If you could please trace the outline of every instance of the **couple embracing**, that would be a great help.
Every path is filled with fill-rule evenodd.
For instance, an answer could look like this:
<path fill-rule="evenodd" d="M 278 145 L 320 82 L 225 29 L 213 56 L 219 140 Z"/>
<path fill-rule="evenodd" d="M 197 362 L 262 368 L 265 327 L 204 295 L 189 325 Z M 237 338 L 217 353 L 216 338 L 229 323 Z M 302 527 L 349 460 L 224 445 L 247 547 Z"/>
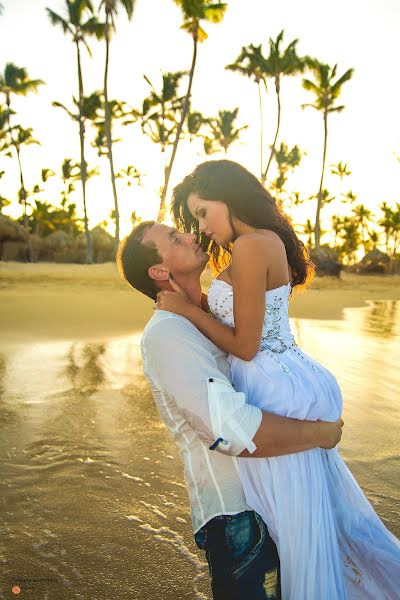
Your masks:
<path fill-rule="evenodd" d="M 385 528 L 336 449 L 341 437 L 342 396 L 334 375 L 298 347 L 289 327 L 288 304 L 294 287 L 307 284 L 313 276 L 313 264 L 289 220 L 255 176 L 237 163 L 224 160 L 202 163 L 174 189 L 171 209 L 176 228 L 152 222 L 140 223 L 120 245 L 117 260 L 120 271 L 129 284 L 156 301 L 154 314 L 146 326 L 141 345 L 144 370 L 161 416 L 180 450 L 190 502 L 195 541 L 207 557 L 214 600 L 359 600 L 394 600 L 400 598 L 400 542 Z M 208 296 L 202 293 L 199 277 L 210 260 L 219 273 L 210 286 Z"/>

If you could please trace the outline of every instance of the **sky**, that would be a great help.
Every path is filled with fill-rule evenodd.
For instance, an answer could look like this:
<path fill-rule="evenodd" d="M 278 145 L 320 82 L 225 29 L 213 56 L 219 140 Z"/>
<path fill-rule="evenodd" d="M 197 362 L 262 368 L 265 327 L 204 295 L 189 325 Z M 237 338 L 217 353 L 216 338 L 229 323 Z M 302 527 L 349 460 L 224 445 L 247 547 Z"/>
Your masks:
<path fill-rule="evenodd" d="M 352 190 L 358 200 L 379 216 L 379 204 L 385 200 L 391 205 L 399 201 L 400 164 L 395 155 L 400 153 L 400 129 L 399 124 L 400 84 L 398 75 L 400 6 L 399 0 L 337 0 L 333 5 L 317 0 L 281 0 L 275 3 L 264 0 L 230 0 L 223 23 L 204 25 L 210 37 L 200 45 L 192 93 L 192 108 L 208 116 L 216 116 L 219 110 L 239 107 L 238 126 L 249 125 L 225 157 L 241 163 L 258 176 L 259 172 L 259 117 L 257 87 L 251 80 L 225 70 L 225 66 L 235 60 L 243 45 L 263 43 L 264 54 L 268 54 L 268 39 L 285 30 L 284 46 L 298 37 L 298 54 L 311 55 L 331 65 L 338 64 L 338 76 L 351 67 L 355 70 L 352 80 L 344 85 L 340 100 L 346 110 L 329 116 L 329 134 L 325 186 L 335 195 Z M 7 62 L 26 67 L 31 78 L 45 81 L 38 94 L 13 100 L 19 123 L 34 130 L 34 136 L 42 143 L 23 150 L 22 158 L 28 189 L 39 182 L 41 168 L 48 167 L 59 173 L 64 157 L 79 160 L 79 140 L 77 127 L 62 110 L 50 105 L 55 100 L 71 106 L 72 95 L 77 95 L 77 73 L 75 49 L 69 38 L 49 22 L 45 7 L 63 14 L 63 0 L 2 0 L 4 14 L 0 17 L 1 71 Z M 180 27 L 182 19 L 181 11 L 172 0 L 137 0 L 133 19 L 129 23 L 121 9 L 111 47 L 110 80 L 110 97 L 125 101 L 138 109 L 150 90 L 142 75 L 147 75 L 157 88 L 161 83 L 161 72 L 189 70 L 192 56 L 192 39 Z M 306 198 L 318 191 L 323 147 L 323 126 L 321 114 L 313 109 L 302 110 L 301 105 L 314 100 L 312 94 L 303 90 L 300 77 L 282 80 L 282 117 L 279 141 L 284 141 L 290 146 L 297 144 L 305 155 L 299 168 L 289 180 L 287 188 Z M 129 215 L 134 210 L 145 219 L 157 217 L 159 190 L 163 182 L 164 160 L 158 147 L 142 134 L 139 125 L 114 132 L 124 141 L 114 146 L 116 170 L 133 165 L 143 174 L 141 187 L 120 188 L 121 231 L 125 235 L 130 229 Z M 100 167 L 100 175 L 88 183 L 88 213 L 91 227 L 107 217 L 114 206 L 106 159 L 100 159 L 88 143 L 88 163 Z M 171 179 L 171 188 L 198 164 L 206 159 L 200 142 L 181 141 Z M 102 87 L 104 63 L 104 44 L 91 41 L 92 59 L 84 51 L 83 74 L 86 94 Z M 16 160 L 0 158 L 0 169 L 6 172 L 0 183 L 0 194 L 14 201 L 4 212 L 13 216 L 21 215 L 21 208 L 15 200 L 19 184 Z M 268 157 L 276 126 L 276 99 L 272 81 L 263 99 L 265 163 Z M 307 200 L 293 217 L 296 223 L 314 220 L 315 202 Z M 342 183 L 330 173 L 329 165 L 342 160 L 352 172 Z M 49 181 L 42 198 L 57 204 L 61 186 L 55 178 Z M 328 230 L 330 215 L 338 211 L 338 202 L 324 208 L 323 225 Z M 72 197 L 81 213 L 81 195 L 78 190 Z M 214 154 L 212 158 L 223 158 L 223 154 Z"/>

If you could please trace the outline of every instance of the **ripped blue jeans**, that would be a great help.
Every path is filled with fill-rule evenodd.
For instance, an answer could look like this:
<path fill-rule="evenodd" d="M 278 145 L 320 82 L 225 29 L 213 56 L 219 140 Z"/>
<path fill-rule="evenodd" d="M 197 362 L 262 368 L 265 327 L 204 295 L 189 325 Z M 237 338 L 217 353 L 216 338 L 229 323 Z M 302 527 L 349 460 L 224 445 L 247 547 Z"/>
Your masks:
<path fill-rule="evenodd" d="M 280 588 L 280 579 L 279 558 L 275 544 L 269 535 L 266 525 L 258 514 L 253 511 L 247 511 L 232 515 L 223 515 L 213 518 L 194 535 L 197 546 L 205 552 L 211 578 L 211 585 L 214 600 L 277 600 L 281 599 Z"/>

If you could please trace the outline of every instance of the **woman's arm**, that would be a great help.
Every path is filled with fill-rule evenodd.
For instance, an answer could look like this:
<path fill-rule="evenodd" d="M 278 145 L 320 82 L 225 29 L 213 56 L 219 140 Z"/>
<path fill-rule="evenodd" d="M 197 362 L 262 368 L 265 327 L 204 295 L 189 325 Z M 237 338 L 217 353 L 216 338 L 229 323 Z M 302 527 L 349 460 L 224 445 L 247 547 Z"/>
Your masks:
<path fill-rule="evenodd" d="M 233 328 L 218 322 L 213 316 L 208 314 L 198 307 L 188 302 L 182 294 L 167 291 L 161 292 L 157 295 L 159 308 L 177 313 L 187 318 L 206 336 L 222 349 L 248 361 L 254 357 L 259 348 L 265 311 L 265 292 L 268 256 L 272 254 L 268 250 L 269 243 L 264 236 L 257 234 L 248 234 L 235 241 L 232 254 L 232 267 L 231 271 L 234 293 L 234 313 L 235 327 Z"/>

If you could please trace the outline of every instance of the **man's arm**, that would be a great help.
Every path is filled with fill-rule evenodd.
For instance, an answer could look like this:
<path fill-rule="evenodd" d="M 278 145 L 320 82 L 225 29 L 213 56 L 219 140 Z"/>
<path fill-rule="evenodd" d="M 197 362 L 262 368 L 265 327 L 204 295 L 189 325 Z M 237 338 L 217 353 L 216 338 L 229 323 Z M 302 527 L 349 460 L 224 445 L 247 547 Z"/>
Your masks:
<path fill-rule="evenodd" d="M 319 447 L 330 449 L 336 446 L 340 442 L 344 421 L 340 419 L 334 423 L 321 421 L 312 421 L 298 420 L 284 417 L 269 413 L 263 411 L 261 424 L 254 437 L 253 441 L 257 448 L 252 454 L 246 449 L 239 454 L 240 457 L 270 457 L 296 453 Z"/>
<path fill-rule="evenodd" d="M 332 447 L 340 441 L 339 424 L 303 421 L 279 416 L 261 411 L 258 407 L 246 403 L 245 394 L 236 392 L 226 377 L 222 374 L 212 353 L 210 341 L 185 319 L 172 315 L 155 323 L 145 334 L 142 341 L 143 365 L 147 376 L 163 390 L 175 404 L 182 415 L 207 446 L 214 446 L 216 451 L 235 456 L 264 457 L 295 453 L 318 447 Z M 214 444 L 220 438 L 220 443 Z"/>

